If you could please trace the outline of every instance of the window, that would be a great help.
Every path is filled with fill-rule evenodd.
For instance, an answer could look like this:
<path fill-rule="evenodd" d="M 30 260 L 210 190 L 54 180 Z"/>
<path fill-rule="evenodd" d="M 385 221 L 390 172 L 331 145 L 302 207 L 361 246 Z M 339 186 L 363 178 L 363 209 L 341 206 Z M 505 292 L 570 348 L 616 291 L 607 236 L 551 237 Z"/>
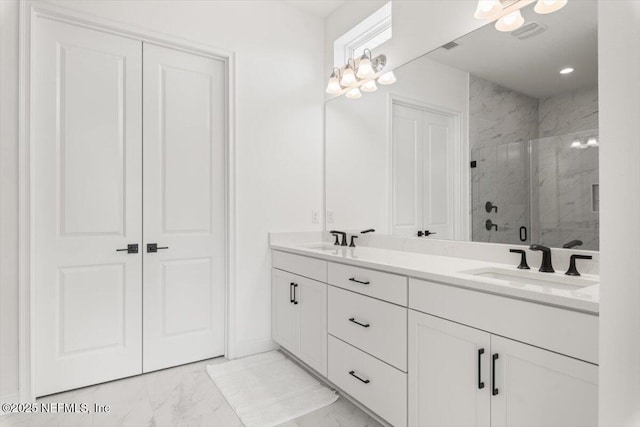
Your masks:
<path fill-rule="evenodd" d="M 392 38 L 392 15 L 391 0 L 389 2 L 358 24 L 353 28 L 334 42 L 334 66 L 339 67 L 347 63 L 349 58 L 356 58 L 362 54 L 365 48 L 372 50 L 386 42 Z"/>

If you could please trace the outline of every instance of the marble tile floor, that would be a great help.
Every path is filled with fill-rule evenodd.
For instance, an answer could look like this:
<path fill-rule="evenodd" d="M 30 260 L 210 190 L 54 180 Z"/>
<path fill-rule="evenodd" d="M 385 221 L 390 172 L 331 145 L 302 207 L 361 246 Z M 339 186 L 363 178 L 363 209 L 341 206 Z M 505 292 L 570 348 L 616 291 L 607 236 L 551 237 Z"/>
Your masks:
<path fill-rule="evenodd" d="M 100 427 L 104 426 L 157 427 L 171 426 L 182 427 L 204 426 L 209 427 L 241 427 L 242 423 L 206 373 L 205 365 L 222 362 L 226 359 L 221 357 L 120 380 L 40 398 L 37 402 L 71 402 L 80 403 L 110 405 L 110 413 L 68 414 L 11 414 L 0 416 L 0 427 Z M 381 425 L 342 396 L 335 403 L 326 407 L 286 423 L 282 427 L 377 427 Z"/>

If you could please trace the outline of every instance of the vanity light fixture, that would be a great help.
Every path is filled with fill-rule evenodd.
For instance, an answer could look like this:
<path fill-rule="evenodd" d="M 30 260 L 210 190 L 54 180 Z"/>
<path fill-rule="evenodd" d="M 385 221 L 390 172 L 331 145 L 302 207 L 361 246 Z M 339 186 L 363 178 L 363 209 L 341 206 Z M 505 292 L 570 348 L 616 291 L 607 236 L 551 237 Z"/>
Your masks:
<path fill-rule="evenodd" d="M 599 147 L 599 144 L 597 135 L 594 135 L 582 138 L 575 136 L 569 148 L 584 149 L 596 147 Z"/>
<path fill-rule="evenodd" d="M 525 21 L 520 11 L 521 8 L 531 3 L 536 0 L 479 0 L 474 16 L 475 18 L 490 21 L 497 20 L 495 26 L 498 31 L 509 32 L 518 29 L 523 25 Z M 539 14 L 547 14 L 555 12 L 561 9 L 567 4 L 568 0 L 538 0 L 534 7 L 534 11 Z"/>
<path fill-rule="evenodd" d="M 560 74 L 565 75 L 569 74 L 574 72 L 574 68 L 570 67 L 566 67 L 560 70 Z"/>
<path fill-rule="evenodd" d="M 570 146 L 572 148 L 582 148 L 582 143 L 579 138 L 575 138 L 572 142 Z"/>
<path fill-rule="evenodd" d="M 393 72 L 394 71 L 390 71 L 378 77 L 378 83 L 382 84 L 383 85 L 388 85 L 392 84 L 396 82 L 396 78 Z"/>
<path fill-rule="evenodd" d="M 374 92 L 377 90 L 377 86 L 375 80 L 372 79 L 363 84 L 360 88 L 363 92 Z"/>
<path fill-rule="evenodd" d="M 338 68 L 334 68 L 327 85 L 326 92 L 326 93 L 331 94 L 338 94 L 342 89 L 338 76 L 339 76 L 340 71 Z"/>
<path fill-rule="evenodd" d="M 368 49 L 364 49 L 363 55 L 356 59 L 350 58 L 345 66 L 338 68 L 334 68 L 327 84 L 326 93 L 333 95 L 338 95 L 345 94 L 346 98 L 357 99 L 361 97 L 363 92 L 375 92 L 378 88 L 376 84 L 376 79 L 379 84 L 388 85 L 395 82 L 396 78 L 392 71 L 381 74 L 386 64 L 386 55 L 379 55 L 372 58 L 372 52 Z"/>
<path fill-rule="evenodd" d="M 348 87 L 355 85 L 357 81 L 354 71 L 354 67 L 352 67 L 351 63 L 354 59 L 350 59 L 342 73 L 342 77 L 340 81 L 341 86 Z"/>

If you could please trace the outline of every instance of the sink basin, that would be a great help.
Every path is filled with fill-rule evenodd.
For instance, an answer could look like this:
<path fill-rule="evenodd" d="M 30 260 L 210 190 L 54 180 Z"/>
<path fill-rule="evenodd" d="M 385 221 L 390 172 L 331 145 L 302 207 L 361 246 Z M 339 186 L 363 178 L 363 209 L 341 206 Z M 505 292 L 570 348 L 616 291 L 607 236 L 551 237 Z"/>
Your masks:
<path fill-rule="evenodd" d="M 598 284 L 599 282 L 590 278 L 569 276 L 559 273 L 542 273 L 535 270 L 522 270 L 492 267 L 463 271 L 459 273 L 472 275 L 478 277 L 500 280 L 516 286 L 543 289 L 547 290 L 551 289 L 575 291 L 590 286 Z"/>

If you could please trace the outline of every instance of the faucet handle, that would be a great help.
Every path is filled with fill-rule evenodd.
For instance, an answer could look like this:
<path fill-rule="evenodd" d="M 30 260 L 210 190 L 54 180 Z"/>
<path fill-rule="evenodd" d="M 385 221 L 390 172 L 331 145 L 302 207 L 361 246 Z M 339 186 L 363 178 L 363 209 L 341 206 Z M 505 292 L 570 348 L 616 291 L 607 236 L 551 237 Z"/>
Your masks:
<path fill-rule="evenodd" d="M 594 258 L 590 255 L 585 255 L 575 254 L 570 256 L 570 264 L 569 268 L 565 273 L 566 275 L 573 276 L 580 276 L 580 274 L 577 269 L 576 266 L 576 259 L 590 259 Z"/>
<path fill-rule="evenodd" d="M 359 237 L 355 235 L 351 235 L 351 238 L 349 247 L 356 247 L 354 240 L 358 238 Z"/>
<path fill-rule="evenodd" d="M 519 266 L 516 268 L 521 269 L 530 269 L 530 268 L 527 263 L 526 256 L 526 252 L 525 250 L 517 249 L 510 249 L 509 251 L 512 253 L 517 253 L 521 254 L 521 258 Z"/>
<path fill-rule="evenodd" d="M 339 234 L 334 233 L 330 233 L 335 237 L 335 240 L 333 244 L 337 246 L 339 246 L 340 245 L 339 240 Z"/>

